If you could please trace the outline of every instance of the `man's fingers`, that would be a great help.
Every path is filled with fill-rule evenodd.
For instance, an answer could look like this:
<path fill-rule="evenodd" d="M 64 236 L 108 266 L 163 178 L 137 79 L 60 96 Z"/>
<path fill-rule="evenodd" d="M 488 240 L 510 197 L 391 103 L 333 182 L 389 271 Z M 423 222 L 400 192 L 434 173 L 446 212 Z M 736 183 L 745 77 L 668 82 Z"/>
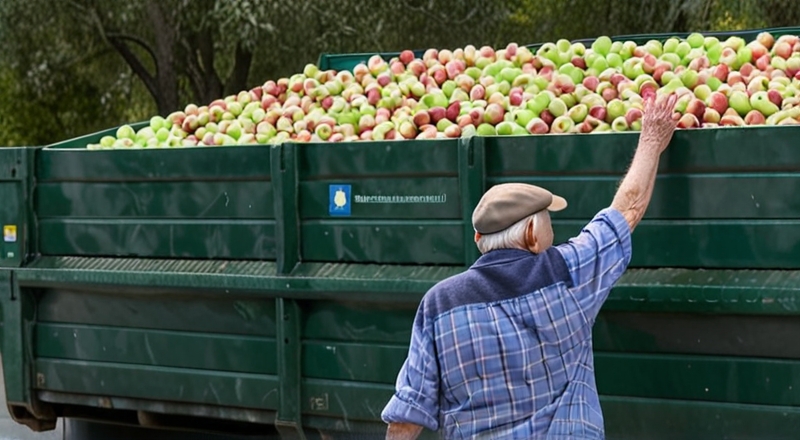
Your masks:
<path fill-rule="evenodd" d="M 654 99 L 654 94 L 652 94 L 645 97 L 643 104 L 643 108 L 644 112 L 648 112 L 653 106 Z"/>

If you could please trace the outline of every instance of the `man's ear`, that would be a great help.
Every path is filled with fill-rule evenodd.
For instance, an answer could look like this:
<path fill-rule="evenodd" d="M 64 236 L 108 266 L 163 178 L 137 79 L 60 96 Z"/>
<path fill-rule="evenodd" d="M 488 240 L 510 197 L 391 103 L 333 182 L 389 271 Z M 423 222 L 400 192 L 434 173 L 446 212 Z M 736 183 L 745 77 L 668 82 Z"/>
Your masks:
<path fill-rule="evenodd" d="M 481 234 L 477 232 L 475 232 L 474 239 L 475 243 L 476 243 L 480 240 L 481 236 Z"/>
<path fill-rule="evenodd" d="M 533 219 L 529 219 L 526 225 L 525 234 L 525 240 L 526 246 L 529 251 L 536 253 L 538 249 L 538 243 L 537 238 L 535 234 L 534 227 L 534 223 Z"/>

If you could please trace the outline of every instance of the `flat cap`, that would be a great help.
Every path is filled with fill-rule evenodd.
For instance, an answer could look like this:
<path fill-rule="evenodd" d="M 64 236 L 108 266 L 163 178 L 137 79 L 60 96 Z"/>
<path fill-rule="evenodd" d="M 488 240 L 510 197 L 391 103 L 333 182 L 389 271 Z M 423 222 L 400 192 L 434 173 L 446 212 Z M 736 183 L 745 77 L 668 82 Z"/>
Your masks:
<path fill-rule="evenodd" d="M 554 195 L 546 189 L 534 185 L 518 183 L 509 183 L 492 186 L 483 196 L 473 212 L 472 221 L 474 229 L 481 234 L 492 234 L 503 230 L 526 217 L 543 210 L 560 211 L 567 207 L 567 203 L 564 198 Z"/>

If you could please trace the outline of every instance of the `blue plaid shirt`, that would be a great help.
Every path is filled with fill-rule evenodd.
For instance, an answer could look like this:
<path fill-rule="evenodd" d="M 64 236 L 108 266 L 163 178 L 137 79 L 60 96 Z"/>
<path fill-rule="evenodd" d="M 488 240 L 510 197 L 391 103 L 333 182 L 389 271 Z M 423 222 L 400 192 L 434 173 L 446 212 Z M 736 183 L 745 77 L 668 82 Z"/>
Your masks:
<path fill-rule="evenodd" d="M 434 431 L 441 430 L 445 439 L 487 438 L 498 439 L 596 439 L 604 437 L 604 422 L 595 383 L 591 333 L 592 326 L 611 288 L 624 272 L 631 259 L 630 229 L 622 214 L 611 207 L 599 212 L 578 236 L 539 255 L 520 250 L 495 250 L 483 255 L 465 272 L 441 281 L 428 292 L 419 305 L 413 325 L 409 354 L 397 378 L 395 393 L 381 414 L 383 421 L 413 423 Z"/>

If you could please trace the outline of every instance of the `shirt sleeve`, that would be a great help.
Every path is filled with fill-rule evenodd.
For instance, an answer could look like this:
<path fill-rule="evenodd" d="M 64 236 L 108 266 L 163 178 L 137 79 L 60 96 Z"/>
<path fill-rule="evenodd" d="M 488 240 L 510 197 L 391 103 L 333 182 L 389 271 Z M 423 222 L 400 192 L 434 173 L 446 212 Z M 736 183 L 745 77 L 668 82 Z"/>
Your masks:
<path fill-rule="evenodd" d="M 619 280 L 629 264 L 632 256 L 631 231 L 626 219 L 619 211 L 613 208 L 606 208 L 598 213 L 584 228 L 578 236 L 557 247 L 564 259 L 573 282 L 572 293 L 576 296 L 579 306 L 585 315 L 588 323 L 593 323 L 614 284 Z"/>
<path fill-rule="evenodd" d="M 386 423 L 412 423 L 434 431 L 439 429 L 439 371 L 436 350 L 434 340 L 433 319 L 425 316 L 424 298 L 416 314 L 412 330 L 412 335 L 408 355 L 397 377 L 395 392 L 381 414 L 382 420 Z"/>

